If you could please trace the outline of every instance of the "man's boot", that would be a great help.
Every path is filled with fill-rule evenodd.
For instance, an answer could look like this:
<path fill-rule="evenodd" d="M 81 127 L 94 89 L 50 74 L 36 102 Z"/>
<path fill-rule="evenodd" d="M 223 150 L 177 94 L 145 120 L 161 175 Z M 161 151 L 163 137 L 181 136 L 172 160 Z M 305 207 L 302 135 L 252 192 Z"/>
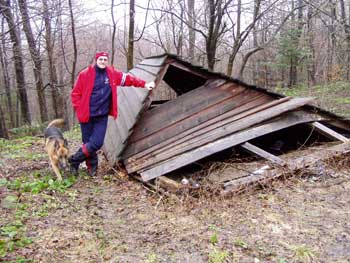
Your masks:
<path fill-rule="evenodd" d="M 80 163 L 84 162 L 87 158 L 85 154 L 83 152 L 81 147 L 75 154 L 70 157 L 69 158 L 68 160 L 70 164 L 70 171 L 72 175 L 77 176 L 78 174 L 79 167 Z"/>
<path fill-rule="evenodd" d="M 86 163 L 88 170 L 89 175 L 93 177 L 97 175 L 98 163 L 98 157 L 96 153 L 95 153 L 92 155 L 88 158 L 87 157 Z"/>

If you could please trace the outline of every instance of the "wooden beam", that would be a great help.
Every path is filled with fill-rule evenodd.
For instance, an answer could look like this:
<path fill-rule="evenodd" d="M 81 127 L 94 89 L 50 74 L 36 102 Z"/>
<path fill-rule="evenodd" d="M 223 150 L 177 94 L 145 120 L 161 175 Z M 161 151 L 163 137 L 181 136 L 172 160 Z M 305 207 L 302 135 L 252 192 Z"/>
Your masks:
<path fill-rule="evenodd" d="M 327 137 L 334 139 L 339 140 L 343 142 L 348 142 L 349 140 L 349 139 L 342 135 L 327 127 L 319 122 L 313 122 L 311 125 L 318 131 Z"/>
<path fill-rule="evenodd" d="M 155 67 L 163 66 L 166 58 L 167 58 L 167 55 L 165 55 L 160 57 L 154 58 L 147 58 L 142 61 L 136 65 L 156 66 Z"/>
<path fill-rule="evenodd" d="M 208 144 L 230 135 L 241 131 L 258 124 L 296 108 L 300 107 L 313 100 L 309 98 L 295 98 L 283 103 L 277 103 L 279 100 L 268 103 L 237 115 L 225 120 L 226 124 L 220 123 L 214 124 L 190 135 L 178 140 L 175 144 L 165 147 L 146 156 L 141 159 L 126 166 L 127 172 L 133 172 L 148 168 L 154 164 L 169 160 L 186 152 L 189 152 Z M 247 140 L 239 142 L 241 143 L 246 141 L 249 141 Z"/>
<path fill-rule="evenodd" d="M 221 80 L 210 82 L 200 87 L 164 104 L 145 113 L 142 118 L 135 127 L 134 134 L 130 140 L 132 142 L 137 141 L 171 125 L 175 124 L 182 120 L 207 108 L 216 103 L 230 99 L 236 95 L 238 95 L 243 92 L 248 92 L 243 87 L 238 87 L 231 83 L 225 83 Z M 228 92 L 225 88 L 229 89 Z"/>
<path fill-rule="evenodd" d="M 288 172 L 295 171 L 309 169 L 315 169 L 319 161 L 324 161 L 331 158 L 344 154 L 350 151 L 350 143 L 343 143 L 313 153 L 309 155 L 294 159 L 289 161 L 290 165 L 288 166 L 293 168 Z M 279 177 L 287 173 L 281 169 L 276 169 L 267 169 L 261 173 L 250 173 L 248 176 L 233 180 L 229 182 L 225 183 L 223 194 L 227 194 L 244 188 L 251 184 L 261 183 L 265 183 L 271 180 Z"/>
<path fill-rule="evenodd" d="M 165 176 L 161 176 L 155 179 L 156 180 L 155 184 L 158 186 L 163 188 L 169 191 L 170 192 L 175 192 L 182 188 L 183 186 L 182 184 Z"/>
<path fill-rule="evenodd" d="M 278 157 L 256 146 L 248 142 L 246 142 L 240 145 L 240 146 L 246 150 L 250 152 L 268 160 L 272 162 L 273 163 L 283 166 L 285 165 L 285 161 Z"/>
<path fill-rule="evenodd" d="M 183 141 L 187 138 L 192 138 L 194 133 L 212 125 L 220 125 L 220 122 L 231 117 L 246 111 L 253 109 L 269 102 L 271 100 L 266 96 L 254 96 L 254 94 L 250 94 L 249 100 L 244 97 L 240 100 L 240 104 L 236 103 L 229 103 L 225 102 L 227 105 L 216 104 L 204 111 L 200 112 L 169 126 L 150 135 L 148 137 L 136 142 L 130 143 L 123 154 L 123 158 L 126 159 L 132 156 L 134 159 L 139 158 L 164 147 L 174 142 L 180 143 L 179 140 Z"/>
<path fill-rule="evenodd" d="M 173 66 L 182 70 L 186 71 L 190 73 L 206 79 L 214 78 L 218 78 L 218 76 L 213 76 L 216 74 L 211 74 L 208 72 L 203 71 L 202 69 L 196 70 L 196 68 L 194 67 L 189 68 L 184 65 L 173 59 L 171 59 L 171 61 L 167 63 L 170 63 L 172 67 Z"/>
<path fill-rule="evenodd" d="M 145 169 L 140 171 L 143 180 L 147 181 L 172 171 L 206 157 L 218 152 L 269 133 L 302 123 L 314 121 L 323 119 L 318 115 L 303 111 L 287 112 L 274 121 L 259 125 L 246 130 L 228 136 L 220 139 L 212 143 L 207 144 L 167 160 L 161 163 L 158 163 Z"/>

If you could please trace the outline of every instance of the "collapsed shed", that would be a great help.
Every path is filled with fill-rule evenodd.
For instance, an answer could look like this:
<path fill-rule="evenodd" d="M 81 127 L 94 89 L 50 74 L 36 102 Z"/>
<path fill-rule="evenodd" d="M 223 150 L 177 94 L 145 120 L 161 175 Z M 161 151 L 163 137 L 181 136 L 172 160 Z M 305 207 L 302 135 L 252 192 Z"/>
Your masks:
<path fill-rule="evenodd" d="M 296 98 L 288 97 L 242 82 L 219 73 L 212 72 L 184 61 L 173 55 L 165 54 L 147 58 L 132 69 L 129 73 L 148 81 L 156 81 L 156 88 L 150 93 L 144 89 L 128 88 L 119 88 L 118 93 L 119 116 L 115 121 L 110 118 L 103 150 L 110 163 L 122 162 L 129 174 L 138 173 L 145 182 L 164 175 L 209 156 L 214 155 L 233 147 L 239 147 L 279 165 L 286 165 L 287 161 L 251 143 L 269 135 L 274 136 L 275 132 L 290 130 L 290 135 L 298 132 L 307 133 L 310 129 L 340 142 L 348 143 L 348 137 L 343 135 L 349 130 L 349 122 L 329 112 L 311 105 L 313 98 Z"/>

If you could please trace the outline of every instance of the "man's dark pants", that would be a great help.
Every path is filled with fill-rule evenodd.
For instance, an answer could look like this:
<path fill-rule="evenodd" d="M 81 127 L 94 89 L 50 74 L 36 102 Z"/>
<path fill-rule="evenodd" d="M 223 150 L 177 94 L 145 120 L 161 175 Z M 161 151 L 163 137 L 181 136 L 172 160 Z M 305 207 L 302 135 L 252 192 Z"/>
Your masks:
<path fill-rule="evenodd" d="M 93 117 L 90 118 L 89 122 L 80 124 L 81 128 L 83 145 L 70 159 L 70 162 L 73 169 L 77 171 L 79 167 L 79 164 L 85 161 L 89 171 L 90 175 L 95 175 L 97 170 L 98 164 L 98 157 L 96 152 L 103 146 L 103 144 L 107 127 L 108 117 L 106 114 L 105 116 Z"/>

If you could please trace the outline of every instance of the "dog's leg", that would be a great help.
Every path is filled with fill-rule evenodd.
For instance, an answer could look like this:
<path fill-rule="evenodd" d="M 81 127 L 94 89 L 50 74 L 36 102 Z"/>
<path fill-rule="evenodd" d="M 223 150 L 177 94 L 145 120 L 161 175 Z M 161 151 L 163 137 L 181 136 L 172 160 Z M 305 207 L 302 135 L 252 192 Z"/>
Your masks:
<path fill-rule="evenodd" d="M 61 181 L 62 181 L 62 177 L 61 175 L 58 167 L 52 159 L 50 157 L 51 165 L 56 175 L 58 180 Z"/>

